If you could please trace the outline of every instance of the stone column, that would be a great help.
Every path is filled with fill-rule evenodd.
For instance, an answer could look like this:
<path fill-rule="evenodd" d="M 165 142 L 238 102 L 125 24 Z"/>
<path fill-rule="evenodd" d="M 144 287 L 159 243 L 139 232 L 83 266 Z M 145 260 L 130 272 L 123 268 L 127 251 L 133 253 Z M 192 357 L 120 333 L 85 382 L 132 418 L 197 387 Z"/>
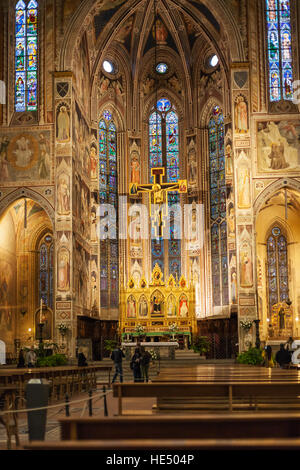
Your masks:
<path fill-rule="evenodd" d="M 55 253 L 56 306 L 55 325 L 55 336 L 56 340 L 61 347 L 61 352 L 68 354 L 71 357 L 75 357 L 75 339 L 77 335 L 77 320 L 75 315 L 73 302 L 74 298 L 73 267 L 73 228 L 72 215 L 74 203 L 72 199 L 73 174 L 72 151 L 72 76 L 72 72 L 54 72 L 54 118 L 55 128 L 54 132 L 55 136 L 55 180 L 56 188 L 55 211 L 56 240 Z M 59 332 L 58 326 L 63 323 L 69 327 L 64 339 Z"/>

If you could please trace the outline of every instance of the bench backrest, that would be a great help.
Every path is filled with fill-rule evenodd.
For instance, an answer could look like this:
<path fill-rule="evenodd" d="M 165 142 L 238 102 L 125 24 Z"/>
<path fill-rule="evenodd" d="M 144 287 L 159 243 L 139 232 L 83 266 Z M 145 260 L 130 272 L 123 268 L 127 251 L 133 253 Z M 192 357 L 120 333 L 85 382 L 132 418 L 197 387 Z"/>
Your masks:
<path fill-rule="evenodd" d="M 188 439 L 253 438 L 267 437 L 271 438 L 300 437 L 300 412 L 287 415 L 282 413 L 272 414 L 243 413 L 238 414 L 222 414 L 210 415 L 206 414 L 193 416 L 188 415 L 174 416 L 138 416 L 106 418 L 63 418 L 59 420 L 61 428 L 61 440 L 102 439 L 180 439 L 184 438 Z"/>

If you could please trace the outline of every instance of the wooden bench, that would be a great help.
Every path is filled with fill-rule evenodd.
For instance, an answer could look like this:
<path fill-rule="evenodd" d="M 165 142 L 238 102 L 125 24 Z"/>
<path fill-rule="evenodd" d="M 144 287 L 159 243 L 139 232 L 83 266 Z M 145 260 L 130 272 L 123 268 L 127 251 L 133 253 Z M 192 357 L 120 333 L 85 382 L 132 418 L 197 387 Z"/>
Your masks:
<path fill-rule="evenodd" d="M 268 399 L 273 396 L 291 399 L 296 403 L 300 403 L 299 399 L 300 393 L 300 383 L 296 382 L 261 382 L 245 381 L 243 382 L 234 381 L 230 382 L 173 382 L 151 383 L 113 383 L 113 396 L 118 398 L 118 414 L 123 415 L 123 398 L 154 397 L 158 399 L 183 398 L 181 399 L 210 397 L 226 399 L 228 411 L 232 412 L 235 404 L 235 400 L 244 400 L 252 407 L 257 408 L 257 403 L 259 399 Z"/>
<path fill-rule="evenodd" d="M 29 368 L 0 368 L 0 386 L 12 386 L 17 388 L 19 397 L 23 399 L 24 404 L 25 389 L 28 381 L 33 378 L 44 378 L 49 381 L 50 385 L 52 401 L 61 399 L 64 393 L 71 395 L 77 392 L 86 391 L 97 388 L 97 380 L 96 375 L 98 371 L 105 371 L 109 374 L 107 382 L 110 386 L 112 366 L 99 364 L 82 367 L 74 366 L 44 367 L 28 369 Z"/>
<path fill-rule="evenodd" d="M 59 419 L 61 430 L 61 442 L 32 442 L 25 445 L 23 449 L 38 450 L 73 450 L 122 449 L 126 450 L 133 449 L 138 450 L 157 449 L 232 450 L 248 449 L 252 450 L 265 449 L 269 450 L 288 449 L 299 449 L 300 443 L 300 413 L 286 414 L 281 413 L 273 414 L 239 413 L 234 413 L 225 415 L 215 414 L 176 416 L 150 416 L 103 418 L 63 418 Z"/>
<path fill-rule="evenodd" d="M 55 450 L 65 450 L 69 451 L 76 450 L 88 451 L 97 450 L 138 450 L 142 451 L 147 450 L 173 450 L 218 451 L 222 450 L 229 451 L 238 451 L 245 450 L 253 451 L 270 450 L 274 451 L 299 450 L 300 446 L 300 438 L 277 438 L 241 439 L 185 439 L 145 439 L 141 440 L 135 439 L 117 439 L 98 441 L 100 440 L 79 440 L 52 442 L 33 441 L 23 446 L 24 450 L 44 450 L 48 451 Z"/>
<path fill-rule="evenodd" d="M 211 414 L 195 415 L 127 416 L 108 418 L 89 417 L 81 418 L 72 417 L 59 419 L 61 430 L 61 440 L 81 440 L 146 439 L 180 439 L 184 438 L 189 439 L 225 439 L 272 438 L 300 438 L 300 413 L 277 413 L 273 414 L 267 413 L 233 413 L 231 414 Z"/>
<path fill-rule="evenodd" d="M 0 423 L 5 427 L 7 436 L 7 448 L 11 450 L 11 441 L 13 434 L 15 437 L 16 446 L 20 445 L 18 430 L 18 419 L 17 412 L 11 412 L 17 408 L 17 395 L 18 389 L 12 386 L 0 386 Z M 6 410 L 10 412 L 6 414 Z"/>

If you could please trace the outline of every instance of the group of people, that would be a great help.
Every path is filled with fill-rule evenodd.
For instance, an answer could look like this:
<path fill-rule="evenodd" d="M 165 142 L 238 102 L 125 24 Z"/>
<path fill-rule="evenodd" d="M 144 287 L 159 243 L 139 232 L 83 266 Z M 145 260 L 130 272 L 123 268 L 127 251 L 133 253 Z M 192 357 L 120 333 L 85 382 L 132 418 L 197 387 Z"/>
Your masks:
<path fill-rule="evenodd" d="M 17 367 L 19 368 L 23 368 L 27 366 L 27 367 L 32 368 L 36 366 L 37 356 L 33 346 L 24 354 L 24 353 L 23 349 L 20 349 L 18 358 L 18 362 Z"/>
<path fill-rule="evenodd" d="M 133 373 L 134 382 L 149 382 L 149 371 L 150 363 L 152 358 L 150 353 L 143 346 L 139 345 L 135 349 L 135 351 L 130 361 L 130 367 Z M 118 375 L 120 376 L 120 382 L 123 383 L 123 370 L 122 361 L 125 356 L 124 352 L 122 350 L 120 344 L 112 351 L 111 358 L 114 362 L 115 366 L 115 373 L 111 383 L 114 383 Z"/>
<path fill-rule="evenodd" d="M 291 362 L 292 356 L 291 345 L 293 341 L 291 337 L 287 342 L 286 344 L 282 343 L 280 344 L 280 348 L 276 353 L 275 357 L 275 361 L 279 364 L 280 368 L 287 368 Z M 273 359 L 272 352 L 272 347 L 269 345 L 265 347 L 263 355 L 263 365 L 267 367 L 274 367 L 275 364 Z"/>

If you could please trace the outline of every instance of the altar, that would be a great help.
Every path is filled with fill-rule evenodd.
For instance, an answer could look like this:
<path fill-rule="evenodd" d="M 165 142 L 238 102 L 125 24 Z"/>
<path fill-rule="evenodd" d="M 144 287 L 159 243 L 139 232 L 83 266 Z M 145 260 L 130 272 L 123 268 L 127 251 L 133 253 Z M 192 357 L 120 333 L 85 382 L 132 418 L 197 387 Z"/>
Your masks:
<path fill-rule="evenodd" d="M 175 350 L 179 348 L 179 343 L 175 341 L 163 342 L 151 342 L 145 341 L 145 342 L 138 343 L 146 349 L 144 350 L 153 351 L 156 355 L 158 359 L 175 359 Z M 130 360 L 130 359 L 134 353 L 135 349 L 137 346 L 137 342 L 123 342 L 122 347 L 125 353 L 126 360 Z"/>
<path fill-rule="evenodd" d="M 180 336 L 186 339 L 185 344 L 191 343 L 192 335 L 197 332 L 197 324 L 195 314 L 195 302 L 194 287 L 192 283 L 189 287 L 184 276 L 181 276 L 179 280 L 175 278 L 171 275 L 166 283 L 163 280 L 163 276 L 160 268 L 157 263 L 152 272 L 151 280 L 148 284 L 143 277 L 137 286 L 134 279 L 130 278 L 127 288 L 121 291 L 120 314 L 119 326 L 121 335 L 123 341 L 138 336 L 141 340 L 146 337 L 156 338 L 159 342 L 167 342 Z"/>

